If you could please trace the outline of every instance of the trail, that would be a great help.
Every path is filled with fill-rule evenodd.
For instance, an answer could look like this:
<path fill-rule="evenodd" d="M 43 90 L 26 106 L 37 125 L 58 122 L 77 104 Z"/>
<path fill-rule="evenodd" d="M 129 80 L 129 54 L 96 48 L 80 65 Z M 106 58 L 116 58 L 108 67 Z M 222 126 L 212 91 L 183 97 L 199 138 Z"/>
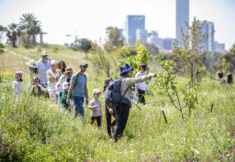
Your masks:
<path fill-rule="evenodd" d="M 22 55 L 13 51 L 9 51 L 8 49 L 5 49 L 6 51 L 16 56 L 18 56 L 22 57 L 27 60 L 29 61 L 32 60 L 28 57 Z"/>

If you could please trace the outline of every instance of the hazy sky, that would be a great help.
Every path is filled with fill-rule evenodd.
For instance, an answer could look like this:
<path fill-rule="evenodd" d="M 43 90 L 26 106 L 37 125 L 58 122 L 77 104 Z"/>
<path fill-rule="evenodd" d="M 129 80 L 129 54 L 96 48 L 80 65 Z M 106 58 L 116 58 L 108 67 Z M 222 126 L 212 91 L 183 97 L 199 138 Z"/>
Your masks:
<path fill-rule="evenodd" d="M 63 44 L 66 42 L 71 42 L 75 35 L 88 38 L 93 40 L 99 40 L 100 37 L 104 38 L 105 32 L 105 28 L 108 26 L 116 26 L 120 28 L 124 28 L 125 16 L 131 14 L 146 15 L 146 29 L 150 31 L 153 30 L 157 30 L 161 38 L 170 37 L 175 38 L 176 28 L 176 0 L 0 0 L 0 24 L 6 26 L 13 22 L 18 23 L 23 13 L 34 13 L 41 22 L 43 31 L 47 32 L 48 34 L 44 36 L 44 42 Z M 190 21 L 192 21 L 195 15 L 200 20 L 205 20 L 214 22 L 215 28 L 215 40 L 226 44 L 226 49 L 229 49 L 235 41 L 235 0 L 190 0 Z M 71 34 L 73 37 L 66 37 L 66 34 Z"/>

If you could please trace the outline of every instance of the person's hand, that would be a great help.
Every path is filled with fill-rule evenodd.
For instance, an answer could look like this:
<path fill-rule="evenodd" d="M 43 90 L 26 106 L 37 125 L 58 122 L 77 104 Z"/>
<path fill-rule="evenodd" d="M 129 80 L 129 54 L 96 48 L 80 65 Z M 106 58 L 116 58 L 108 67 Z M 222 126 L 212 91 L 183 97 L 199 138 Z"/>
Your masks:
<path fill-rule="evenodd" d="M 112 114 L 113 114 L 113 109 L 109 109 L 109 113 Z"/>
<path fill-rule="evenodd" d="M 87 98 L 86 100 L 86 105 L 90 104 L 89 103 L 89 100 Z"/>
<path fill-rule="evenodd" d="M 69 106 L 70 104 L 70 99 L 67 99 L 66 102 Z"/>
<path fill-rule="evenodd" d="M 157 77 L 157 73 L 154 73 L 153 77 Z"/>
<path fill-rule="evenodd" d="M 146 91 L 147 96 L 149 96 L 150 92 L 149 94 L 149 91 Z"/>

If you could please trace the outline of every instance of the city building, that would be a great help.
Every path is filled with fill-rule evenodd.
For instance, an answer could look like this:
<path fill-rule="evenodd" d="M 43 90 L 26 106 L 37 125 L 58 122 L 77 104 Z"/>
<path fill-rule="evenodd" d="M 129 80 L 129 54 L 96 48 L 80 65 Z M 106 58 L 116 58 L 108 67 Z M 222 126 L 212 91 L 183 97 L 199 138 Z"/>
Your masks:
<path fill-rule="evenodd" d="M 136 33 L 137 29 L 145 29 L 145 16 L 143 15 L 128 15 L 126 16 L 125 25 L 124 33 L 126 40 L 127 44 L 130 45 L 135 45 L 136 43 Z"/>
<path fill-rule="evenodd" d="M 181 30 L 182 30 L 184 34 L 188 34 L 188 29 L 186 25 L 187 24 L 189 24 L 189 0 L 176 0 L 176 39 L 180 41 L 182 40 L 181 35 Z"/>
<path fill-rule="evenodd" d="M 170 38 L 165 38 L 163 41 L 163 47 L 165 51 L 167 51 L 171 50 L 172 47 L 173 49 L 173 45 L 174 39 Z"/>
<path fill-rule="evenodd" d="M 137 29 L 136 32 L 136 40 L 139 40 L 141 43 L 145 45 L 147 41 L 148 34 L 147 30 L 143 29 Z"/>
<path fill-rule="evenodd" d="M 208 37 L 207 38 L 205 41 L 205 43 L 203 43 L 202 47 L 203 51 L 207 51 L 211 52 L 215 51 L 214 43 L 215 45 L 214 36 L 214 23 L 212 22 L 205 22 L 204 26 L 203 24 L 202 30 L 202 34 L 206 36 L 204 37 Z M 203 23 L 204 23 L 204 22 L 200 22 Z"/>
<path fill-rule="evenodd" d="M 216 52 L 225 53 L 226 52 L 225 48 L 225 44 L 223 43 L 218 43 L 220 42 L 215 41 L 214 45 L 215 49 Z"/>

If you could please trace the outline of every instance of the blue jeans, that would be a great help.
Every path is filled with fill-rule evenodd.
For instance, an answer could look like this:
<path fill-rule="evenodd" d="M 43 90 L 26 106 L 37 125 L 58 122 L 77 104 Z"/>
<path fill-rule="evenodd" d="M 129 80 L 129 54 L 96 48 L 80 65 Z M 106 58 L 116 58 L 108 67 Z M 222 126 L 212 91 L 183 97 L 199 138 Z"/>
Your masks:
<path fill-rule="evenodd" d="M 83 105 L 84 101 L 84 97 L 74 96 L 73 95 L 74 104 L 75 112 L 75 116 L 76 118 L 78 114 L 78 112 L 80 116 L 83 117 L 84 117 L 84 109 Z"/>

